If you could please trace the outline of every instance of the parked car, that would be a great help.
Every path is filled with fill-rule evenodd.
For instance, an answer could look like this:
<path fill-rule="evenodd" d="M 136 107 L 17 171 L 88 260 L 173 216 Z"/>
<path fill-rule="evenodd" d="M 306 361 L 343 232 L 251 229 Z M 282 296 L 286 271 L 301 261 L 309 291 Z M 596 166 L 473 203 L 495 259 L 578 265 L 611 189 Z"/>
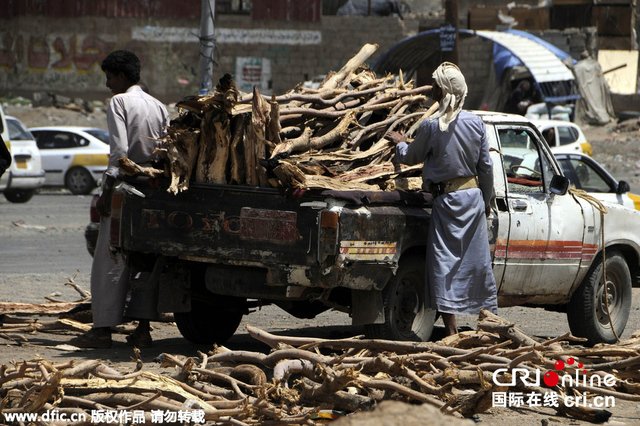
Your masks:
<path fill-rule="evenodd" d="M 12 163 L 0 180 L 0 190 L 8 201 L 15 203 L 25 203 L 32 198 L 38 188 L 42 186 L 45 180 L 45 175 L 42 165 L 41 156 L 33 136 L 19 119 L 9 116 L 4 116 L 2 109 L 0 107 L 0 133 L 13 158 Z"/>
<path fill-rule="evenodd" d="M 553 153 L 562 152 L 574 152 L 583 153 L 588 155 L 592 155 L 592 147 L 579 126 L 572 122 L 559 120 L 532 120 L 543 136 L 547 141 Z"/>
<path fill-rule="evenodd" d="M 46 186 L 64 186 L 74 194 L 88 194 L 100 183 L 102 175 L 107 168 L 110 149 L 108 131 L 101 129 L 76 126 L 52 126 L 48 127 L 39 127 L 30 129 L 35 136 L 37 145 L 40 150 L 46 175 Z"/>
<path fill-rule="evenodd" d="M 581 153 L 554 153 L 555 156 L 563 171 L 563 173 L 577 189 L 585 190 L 590 195 L 602 201 L 620 204 L 636 210 L 640 210 L 640 195 L 630 193 L 630 185 L 624 180 L 618 181 L 609 174 L 599 163 L 589 156 Z"/>

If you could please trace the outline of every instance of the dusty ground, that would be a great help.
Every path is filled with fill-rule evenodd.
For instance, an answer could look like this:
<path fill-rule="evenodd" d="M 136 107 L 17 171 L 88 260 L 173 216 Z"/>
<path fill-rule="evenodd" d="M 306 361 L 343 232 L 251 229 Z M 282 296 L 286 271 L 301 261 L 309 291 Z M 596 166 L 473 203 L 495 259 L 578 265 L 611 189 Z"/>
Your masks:
<path fill-rule="evenodd" d="M 623 132 L 616 130 L 619 126 L 618 123 L 614 123 L 604 126 L 598 126 L 582 125 L 583 132 L 593 147 L 593 157 L 618 180 L 625 179 L 630 183 L 632 191 L 636 193 L 640 192 L 640 133 L 638 130 L 630 132 Z"/>
<path fill-rule="evenodd" d="M 640 193 L 640 132 L 624 133 L 616 132 L 614 125 L 600 127 L 583 126 L 586 135 L 593 146 L 595 158 L 611 172 L 614 177 L 627 180 L 631 185 L 633 192 Z M 48 107 L 31 108 L 27 103 L 14 101 L 2 104 L 6 114 L 17 117 L 30 127 L 49 125 L 85 125 L 95 127 L 106 128 L 106 118 L 103 105 L 97 104 L 93 113 L 83 113 L 68 109 Z M 479 416 L 476 420 L 492 425 L 513 425 L 530 426 L 542 424 L 589 424 L 557 415 L 550 408 L 520 409 L 495 408 Z M 108 359 L 115 365 L 130 365 L 131 350 L 124 343 L 124 338 L 120 334 L 115 338 L 119 343 L 116 348 L 108 351 L 84 351 L 73 356 L 79 358 L 96 358 Z M 297 324 L 299 332 L 315 336 L 330 332 L 332 337 L 341 337 L 354 331 L 349 327 L 343 325 L 346 321 L 333 313 L 324 321 L 333 324 L 328 328 L 315 328 L 317 321 L 310 321 L 306 324 Z M 640 402 L 619 401 L 609 424 L 640 425 Z M 164 350 L 169 353 L 179 353 L 185 349 L 184 341 L 171 323 L 157 324 L 154 334 L 164 342 Z M 252 314 L 251 322 L 277 333 L 279 325 L 285 331 L 289 325 L 290 317 L 281 316 L 275 325 L 273 319 L 264 312 L 264 318 L 260 313 Z M 36 345 L 31 353 L 40 353 L 38 342 L 44 347 L 66 342 L 70 336 L 60 336 L 42 335 L 35 339 Z M 233 342 L 237 349 L 250 344 L 250 338 L 244 333 L 238 333 Z M 146 362 L 152 362 L 150 354 L 142 354 Z M 429 416 L 426 412 L 421 424 L 426 423 Z M 402 421 L 407 424 L 420 424 L 419 422 Z M 398 424 L 397 420 L 384 424 Z M 189 351 L 193 352 L 194 346 L 188 346 Z M 176 115 L 176 111 L 170 108 L 170 113 Z"/>

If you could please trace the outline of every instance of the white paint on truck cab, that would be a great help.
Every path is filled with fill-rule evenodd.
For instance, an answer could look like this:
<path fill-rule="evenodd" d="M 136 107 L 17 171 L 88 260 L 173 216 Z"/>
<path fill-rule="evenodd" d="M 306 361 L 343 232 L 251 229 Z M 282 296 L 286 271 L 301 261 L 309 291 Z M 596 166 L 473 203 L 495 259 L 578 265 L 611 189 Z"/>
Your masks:
<path fill-rule="evenodd" d="M 582 264 L 590 265 L 597 248 L 594 236 L 599 234 L 599 213 L 587 202 L 571 195 L 557 195 L 549 193 L 549 185 L 553 176 L 561 173 L 547 145 L 543 144 L 531 125 L 495 124 L 486 126 L 494 168 L 494 184 L 497 208 L 498 230 L 494 251 L 494 269 L 501 306 L 529 303 L 539 304 L 565 302 L 570 298 L 570 291 L 585 275 L 579 271 Z M 534 289 L 531 283 L 537 283 Z"/>

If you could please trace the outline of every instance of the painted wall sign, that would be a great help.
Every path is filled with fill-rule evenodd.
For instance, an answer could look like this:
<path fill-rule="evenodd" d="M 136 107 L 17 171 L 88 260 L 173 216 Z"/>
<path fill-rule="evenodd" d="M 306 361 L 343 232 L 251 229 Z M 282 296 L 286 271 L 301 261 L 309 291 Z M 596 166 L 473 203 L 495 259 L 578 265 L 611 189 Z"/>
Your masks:
<path fill-rule="evenodd" d="M 248 57 L 235 57 L 235 71 L 234 76 L 238 89 L 244 92 L 252 92 L 254 86 L 258 86 L 259 93 L 267 95 L 273 93 L 271 82 L 272 75 L 271 70 L 271 64 L 270 60 L 266 58 Z"/>
<path fill-rule="evenodd" d="M 454 51 L 455 47 L 456 39 L 456 26 L 449 24 L 445 24 L 440 27 L 440 35 L 439 33 L 440 47 L 441 51 L 445 52 L 449 52 Z"/>
<path fill-rule="evenodd" d="M 38 37 L 31 36 L 27 39 L 21 35 L 15 37 L 5 33 L 4 35 L 0 34 L 0 67 L 12 69 L 25 59 L 27 68 L 31 71 L 43 71 L 50 68 L 56 71 L 62 71 L 91 72 L 95 67 L 99 68 L 101 62 L 113 49 L 116 44 L 91 35 L 87 36 L 74 34 L 51 37 L 42 36 Z"/>
<path fill-rule="evenodd" d="M 221 28 L 215 30 L 217 43 L 261 44 L 292 45 L 313 45 L 322 43 L 322 31 L 292 30 L 258 29 L 231 29 Z"/>
<path fill-rule="evenodd" d="M 322 31 L 296 30 L 254 29 L 214 28 L 216 43 L 223 44 L 235 43 L 242 44 L 299 45 L 316 45 L 322 42 Z M 132 28 L 132 39 L 137 40 L 151 42 L 198 42 L 198 36 L 199 32 L 198 28 L 144 26 Z"/>
<path fill-rule="evenodd" d="M 147 26 L 142 27 L 132 27 L 132 39 L 136 40 L 152 42 L 198 42 L 199 32 L 199 28 L 177 27 L 169 27 Z"/>

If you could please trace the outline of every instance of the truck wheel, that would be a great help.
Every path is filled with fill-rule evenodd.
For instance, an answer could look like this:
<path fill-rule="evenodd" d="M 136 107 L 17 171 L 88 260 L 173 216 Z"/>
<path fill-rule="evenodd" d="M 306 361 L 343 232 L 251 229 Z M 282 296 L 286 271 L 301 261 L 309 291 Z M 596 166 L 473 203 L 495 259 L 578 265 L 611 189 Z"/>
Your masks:
<path fill-rule="evenodd" d="M 600 256 L 595 262 L 580 286 L 573 295 L 567 307 L 568 320 L 571 332 L 576 336 L 587 338 L 590 344 L 603 343 L 615 343 L 616 339 L 611 327 L 606 308 L 605 289 L 602 280 L 602 261 Z M 632 284 L 630 270 L 624 258 L 620 252 L 613 250 L 607 253 L 606 266 L 609 309 L 617 335 L 620 336 L 624 330 L 629 316 L 632 296 Z"/>
<path fill-rule="evenodd" d="M 26 203 L 32 198 L 36 191 L 35 189 L 11 189 L 9 190 L 5 190 L 4 195 L 6 199 L 10 202 L 15 203 Z"/>
<path fill-rule="evenodd" d="M 96 187 L 96 183 L 91 174 L 88 170 L 81 167 L 75 167 L 68 171 L 65 177 L 65 185 L 74 195 L 84 195 L 88 194 Z"/>
<path fill-rule="evenodd" d="M 422 256 L 412 255 L 400 260 L 398 269 L 395 276 L 390 280 L 382 291 L 385 320 L 384 324 L 371 324 L 365 325 L 365 332 L 371 338 L 408 341 L 428 341 L 432 333 L 436 315 L 436 310 L 425 307 L 425 260 Z"/>
<path fill-rule="evenodd" d="M 204 344 L 221 343 L 229 339 L 236 331 L 242 319 L 243 314 L 241 310 L 230 307 L 225 309 L 220 305 L 213 306 L 202 301 L 192 300 L 190 312 L 173 313 L 178 328 L 183 337 L 189 341 L 196 344 Z"/>

